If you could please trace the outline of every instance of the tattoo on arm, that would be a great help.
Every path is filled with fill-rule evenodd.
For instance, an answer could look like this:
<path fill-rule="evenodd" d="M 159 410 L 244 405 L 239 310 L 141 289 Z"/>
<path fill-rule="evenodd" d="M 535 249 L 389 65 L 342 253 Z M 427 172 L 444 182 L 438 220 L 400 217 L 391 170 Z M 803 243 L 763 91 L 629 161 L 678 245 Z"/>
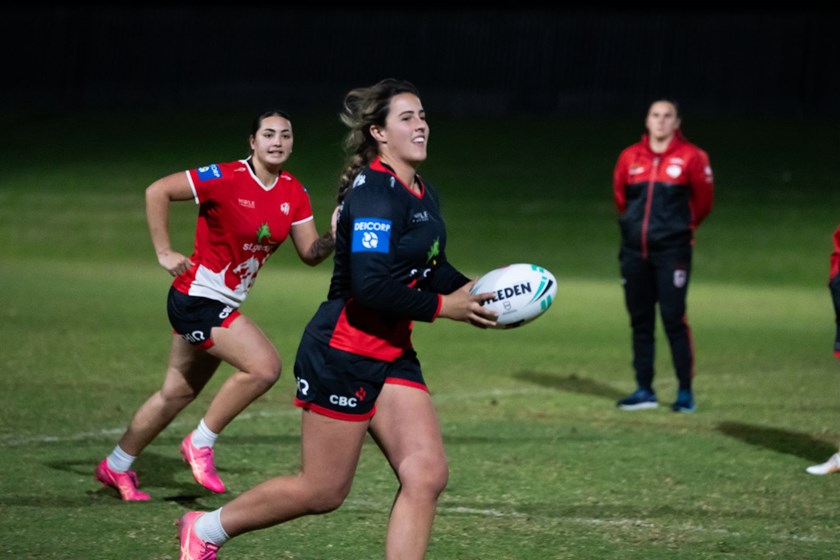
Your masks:
<path fill-rule="evenodd" d="M 317 262 L 321 262 L 331 254 L 335 247 L 335 240 L 331 232 L 327 231 L 319 238 L 313 242 L 309 248 L 309 257 Z"/>

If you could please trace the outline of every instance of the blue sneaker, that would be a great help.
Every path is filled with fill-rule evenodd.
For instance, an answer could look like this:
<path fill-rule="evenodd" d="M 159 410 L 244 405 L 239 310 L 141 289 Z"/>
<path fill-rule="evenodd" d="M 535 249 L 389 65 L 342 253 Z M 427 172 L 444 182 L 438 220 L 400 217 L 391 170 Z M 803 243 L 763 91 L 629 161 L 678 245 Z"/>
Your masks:
<path fill-rule="evenodd" d="M 691 413 L 695 412 L 696 408 L 696 404 L 691 390 L 683 389 L 679 389 L 676 401 L 671 406 L 671 408 L 674 412 Z"/>
<path fill-rule="evenodd" d="M 617 407 L 623 410 L 637 410 L 658 408 L 658 404 L 656 396 L 653 391 L 645 389 L 637 389 L 634 393 L 616 403 Z"/>

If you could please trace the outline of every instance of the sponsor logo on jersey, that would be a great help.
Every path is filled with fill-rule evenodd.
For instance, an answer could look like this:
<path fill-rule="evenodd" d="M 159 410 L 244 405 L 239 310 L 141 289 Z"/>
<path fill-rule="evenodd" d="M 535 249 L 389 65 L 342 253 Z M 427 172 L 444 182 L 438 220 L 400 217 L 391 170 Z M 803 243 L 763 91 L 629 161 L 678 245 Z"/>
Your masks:
<path fill-rule="evenodd" d="M 386 220 L 375 218 L 357 218 L 353 223 L 352 243 L 351 252 L 371 252 L 388 253 L 392 222 L 390 220 Z"/>
<path fill-rule="evenodd" d="M 188 342 L 196 344 L 206 341 L 205 333 L 200 330 L 196 330 L 190 333 L 181 334 L 181 337 Z"/>
<path fill-rule="evenodd" d="M 682 288 L 686 285 L 687 275 L 686 270 L 678 269 L 674 271 L 673 279 L 674 287 L 678 288 Z"/>
<path fill-rule="evenodd" d="M 430 219 L 428 212 L 424 210 L 424 211 L 416 213 L 412 216 L 411 222 L 412 224 L 429 221 Z"/>
<path fill-rule="evenodd" d="M 357 175 L 352 184 L 352 188 L 356 188 L 364 184 L 366 180 L 366 176 L 364 174 L 360 174 L 358 175 Z"/>
<path fill-rule="evenodd" d="M 646 169 L 642 166 L 638 166 L 634 165 L 634 166 L 630 168 L 628 172 L 630 176 L 631 175 L 635 175 L 643 173 Z"/>
<path fill-rule="evenodd" d="M 440 240 L 438 236 L 434 241 L 429 250 L 427 254 L 427 263 L 432 262 L 430 263 L 435 264 L 435 259 L 440 253 Z"/>
<path fill-rule="evenodd" d="M 255 202 L 256 201 L 239 198 L 238 201 L 239 205 L 246 208 L 253 209 L 255 208 Z"/>
<path fill-rule="evenodd" d="M 273 252 L 274 246 L 270 245 L 259 244 L 253 243 L 245 243 L 241 246 L 243 251 L 257 252 L 261 251 L 269 253 Z"/>
<path fill-rule="evenodd" d="M 215 164 L 209 166 L 199 167 L 197 170 L 198 178 L 201 182 L 209 180 L 221 178 L 222 174 L 221 169 Z"/>
<path fill-rule="evenodd" d="M 271 233 L 268 225 L 265 221 L 258 229 L 256 234 L 257 236 L 257 243 L 260 244 L 267 239 L 270 243 Z"/>
<path fill-rule="evenodd" d="M 329 399 L 330 403 L 336 405 L 343 407 L 355 408 L 358 403 L 358 399 L 352 397 L 348 397 L 341 395 L 330 394 Z"/>

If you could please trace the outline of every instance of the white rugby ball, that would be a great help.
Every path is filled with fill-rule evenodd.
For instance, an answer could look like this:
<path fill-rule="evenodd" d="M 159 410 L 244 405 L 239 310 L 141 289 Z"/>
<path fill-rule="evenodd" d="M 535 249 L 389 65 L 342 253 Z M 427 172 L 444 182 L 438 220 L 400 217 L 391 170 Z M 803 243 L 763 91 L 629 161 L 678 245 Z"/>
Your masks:
<path fill-rule="evenodd" d="M 552 273 L 545 269 L 534 264 L 516 263 L 495 269 L 480 277 L 471 290 L 472 294 L 491 293 L 495 296 L 484 302 L 484 306 L 498 313 L 497 329 L 508 329 L 518 327 L 532 321 L 546 312 L 556 298 L 557 282 Z"/>

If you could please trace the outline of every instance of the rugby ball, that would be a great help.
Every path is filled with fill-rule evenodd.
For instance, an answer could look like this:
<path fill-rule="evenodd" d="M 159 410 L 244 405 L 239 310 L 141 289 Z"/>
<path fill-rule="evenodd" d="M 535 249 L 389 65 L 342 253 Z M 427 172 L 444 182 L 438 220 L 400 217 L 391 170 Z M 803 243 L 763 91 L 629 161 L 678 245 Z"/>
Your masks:
<path fill-rule="evenodd" d="M 492 293 L 494 297 L 483 302 L 484 306 L 498 313 L 496 329 L 509 329 L 521 326 L 532 321 L 546 312 L 556 298 L 557 282 L 552 273 L 545 269 L 534 264 L 518 263 L 494 269 L 478 279 L 471 290 L 471 294 Z"/>

